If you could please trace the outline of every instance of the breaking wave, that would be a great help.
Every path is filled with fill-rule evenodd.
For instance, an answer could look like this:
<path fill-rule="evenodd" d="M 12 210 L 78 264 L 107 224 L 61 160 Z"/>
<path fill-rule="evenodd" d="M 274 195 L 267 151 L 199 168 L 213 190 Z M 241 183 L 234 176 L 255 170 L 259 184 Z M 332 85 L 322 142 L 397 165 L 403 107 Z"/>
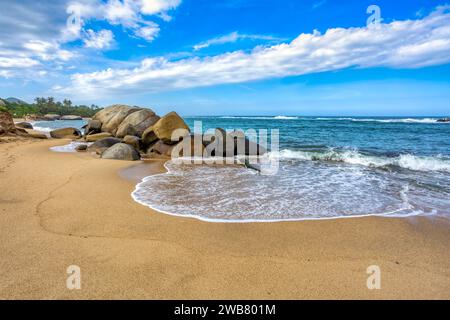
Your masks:
<path fill-rule="evenodd" d="M 268 156 L 282 159 L 291 159 L 315 161 L 341 162 L 356 165 L 371 167 L 383 167 L 394 166 L 406 169 L 418 171 L 437 171 L 450 172 L 450 158 L 441 156 L 428 157 L 424 156 L 419 156 L 408 154 L 403 154 L 396 157 L 383 157 L 370 155 L 366 155 L 356 150 L 341 151 L 331 150 L 324 152 L 317 152 L 297 151 L 286 149 L 279 152 L 271 152 Z"/>

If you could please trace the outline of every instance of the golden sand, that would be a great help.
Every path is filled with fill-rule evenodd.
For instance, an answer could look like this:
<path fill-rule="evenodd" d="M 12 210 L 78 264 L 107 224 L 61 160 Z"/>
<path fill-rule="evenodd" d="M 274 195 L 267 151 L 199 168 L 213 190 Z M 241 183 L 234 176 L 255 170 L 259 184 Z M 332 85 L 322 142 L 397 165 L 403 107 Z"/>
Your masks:
<path fill-rule="evenodd" d="M 134 202 L 130 195 L 136 183 L 121 177 L 117 172 L 133 164 L 128 162 L 96 159 L 87 154 L 75 153 L 66 154 L 50 152 L 48 147 L 68 142 L 55 140 L 39 141 L 21 140 L 8 143 L 0 143 L 0 298 L 63 299 L 93 298 L 198 299 L 291 299 L 332 298 L 336 299 L 413 298 L 450 298 L 450 224 L 445 220 L 421 217 L 409 218 L 381 218 L 377 217 L 295 222 L 233 224 L 202 222 L 194 219 L 174 217 L 153 211 Z M 68 290 L 66 286 L 67 268 L 70 264 L 81 267 L 81 290 Z M 381 269 L 381 290 L 368 290 L 366 268 L 371 265 L 378 265 Z M 156 162 L 152 170 L 162 170 L 162 162 Z"/>

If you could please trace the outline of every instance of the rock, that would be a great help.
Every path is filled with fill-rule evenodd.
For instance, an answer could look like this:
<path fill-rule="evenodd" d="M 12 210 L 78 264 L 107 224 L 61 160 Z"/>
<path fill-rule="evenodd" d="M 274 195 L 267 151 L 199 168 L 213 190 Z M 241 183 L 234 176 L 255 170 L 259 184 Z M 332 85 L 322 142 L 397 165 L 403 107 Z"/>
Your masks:
<path fill-rule="evenodd" d="M 20 122 L 15 124 L 16 128 L 29 129 L 33 129 L 33 127 L 30 123 L 26 122 Z"/>
<path fill-rule="evenodd" d="M 228 133 L 223 129 L 217 128 L 211 143 L 206 146 L 206 151 L 207 156 L 232 157 L 237 155 L 256 156 L 265 154 L 267 151 L 265 148 L 254 142 L 249 140 L 242 131 L 236 131 Z"/>
<path fill-rule="evenodd" d="M 26 115 L 24 119 L 26 120 L 24 121 L 47 121 L 47 119 L 45 117 L 32 114 L 30 115 Z"/>
<path fill-rule="evenodd" d="M 234 156 L 235 145 L 234 144 L 234 139 L 230 136 L 228 136 L 225 130 L 221 128 L 216 128 L 214 135 L 213 140 L 206 148 L 206 154 L 209 156 L 226 157 L 230 157 Z"/>
<path fill-rule="evenodd" d="M 6 134 L 6 130 L 1 126 L 0 127 L 0 135 L 2 135 Z"/>
<path fill-rule="evenodd" d="M 443 123 L 450 122 L 450 118 L 441 118 L 443 119 L 438 119 L 437 122 Z"/>
<path fill-rule="evenodd" d="M 136 149 L 129 145 L 124 143 L 118 143 L 104 151 L 101 157 L 103 159 L 109 159 L 120 160 L 133 161 L 140 160 L 140 156 L 138 151 Z"/>
<path fill-rule="evenodd" d="M 85 136 L 91 134 L 101 133 L 101 131 L 102 123 L 98 120 L 92 120 L 92 119 L 88 121 L 88 123 L 83 127 L 84 129 L 84 134 Z"/>
<path fill-rule="evenodd" d="M 125 118 L 119 126 L 115 135 L 120 138 L 124 137 L 127 135 L 133 135 L 141 138 L 145 130 L 153 125 L 160 119 L 152 110 L 148 109 L 142 109 L 132 113 Z"/>
<path fill-rule="evenodd" d="M 95 153 L 100 154 L 107 149 L 116 144 L 121 142 L 121 140 L 117 138 L 111 137 L 107 137 L 102 139 L 95 141 L 92 145 L 88 147 L 88 151 L 93 152 L 97 152 Z"/>
<path fill-rule="evenodd" d="M 0 125 L 3 129 L 5 133 L 14 133 L 15 131 L 15 125 L 12 117 L 10 113 L 6 111 L 0 111 Z"/>
<path fill-rule="evenodd" d="M 148 154 L 155 154 L 170 157 L 172 153 L 172 151 L 175 146 L 176 145 L 170 145 L 166 144 L 161 140 L 159 140 L 152 146 L 148 148 L 147 153 Z"/>
<path fill-rule="evenodd" d="M 77 146 L 76 145 L 75 150 L 78 152 L 82 152 L 87 150 L 88 149 L 88 145 L 82 144 Z"/>
<path fill-rule="evenodd" d="M 109 132 L 115 135 L 118 127 L 126 117 L 135 112 L 139 111 L 140 109 L 136 107 L 132 107 L 125 105 L 112 105 L 100 111 L 94 115 L 93 120 L 99 120 L 102 124 L 102 129 L 101 127 L 102 132 Z"/>
<path fill-rule="evenodd" d="M 242 131 L 234 131 L 227 134 L 234 139 L 234 155 L 258 156 L 262 155 L 267 153 L 267 149 L 260 145 L 248 139 Z"/>
<path fill-rule="evenodd" d="M 84 119 L 80 116 L 74 115 L 64 115 L 66 116 L 62 116 L 61 115 L 60 120 L 80 120 Z"/>
<path fill-rule="evenodd" d="M 61 116 L 56 114 L 46 114 L 44 117 L 44 119 L 48 121 L 52 121 L 59 120 Z"/>
<path fill-rule="evenodd" d="M 112 134 L 108 132 L 104 132 L 102 133 L 94 134 L 90 134 L 85 137 L 86 142 L 94 142 L 105 138 L 112 137 Z"/>
<path fill-rule="evenodd" d="M 180 141 L 172 141 L 172 135 L 175 130 L 179 129 L 184 130 L 184 134 L 180 130 L 181 135 L 185 135 L 189 134 L 190 130 L 189 128 L 182 118 L 175 112 L 171 112 L 163 117 L 151 127 L 145 130 L 142 136 L 143 143 L 148 145 L 157 140 L 161 140 L 165 143 L 170 145 L 178 143 Z"/>
<path fill-rule="evenodd" d="M 26 129 L 27 132 L 30 137 L 40 139 L 48 139 L 47 135 L 41 132 L 33 130 L 30 130 Z"/>
<path fill-rule="evenodd" d="M 203 135 L 190 135 L 189 137 L 185 137 L 180 143 L 178 143 L 172 151 L 172 155 L 175 157 L 195 157 L 202 158 L 204 153 L 205 148 L 203 139 Z"/>
<path fill-rule="evenodd" d="M 141 139 L 135 136 L 128 135 L 123 138 L 122 142 L 128 144 L 132 146 L 139 151 L 141 143 Z"/>
<path fill-rule="evenodd" d="M 50 136 L 53 138 L 60 139 L 67 138 L 72 139 L 81 137 L 81 134 L 79 130 L 75 128 L 60 128 L 62 129 L 57 129 L 50 132 Z"/>
<path fill-rule="evenodd" d="M 28 134 L 27 130 L 22 128 L 17 128 L 16 126 L 15 130 L 15 134 L 16 133 L 23 136 L 29 135 Z"/>
<path fill-rule="evenodd" d="M 6 105 L 6 104 L 1 98 L 0 100 L 0 106 L 5 107 Z"/>

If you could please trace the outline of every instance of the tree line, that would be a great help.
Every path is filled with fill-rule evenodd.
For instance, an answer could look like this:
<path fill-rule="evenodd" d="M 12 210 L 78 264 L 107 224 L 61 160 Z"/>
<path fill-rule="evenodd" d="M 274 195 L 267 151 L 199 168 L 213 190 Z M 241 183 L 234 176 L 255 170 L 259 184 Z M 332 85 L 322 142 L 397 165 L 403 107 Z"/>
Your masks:
<path fill-rule="evenodd" d="M 29 115 L 38 115 L 42 116 L 47 114 L 70 115 L 75 115 L 83 117 L 91 117 L 101 109 L 99 106 L 93 104 L 89 106 L 85 105 L 74 105 L 71 100 L 65 99 L 61 102 L 56 100 L 52 97 L 45 98 L 43 97 L 39 97 L 35 99 L 34 103 L 30 104 L 21 102 L 19 103 L 14 103 L 3 100 L 6 109 L 15 117 L 20 118 Z"/>

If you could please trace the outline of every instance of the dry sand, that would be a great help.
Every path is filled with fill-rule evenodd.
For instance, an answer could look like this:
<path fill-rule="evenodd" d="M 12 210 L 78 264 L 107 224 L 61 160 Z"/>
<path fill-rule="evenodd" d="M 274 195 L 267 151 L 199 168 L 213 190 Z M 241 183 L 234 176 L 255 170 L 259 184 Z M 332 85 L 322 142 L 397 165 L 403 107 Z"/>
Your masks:
<path fill-rule="evenodd" d="M 47 151 L 49 147 L 66 141 L 36 141 L 23 140 L 10 143 L 0 143 L 0 299 L 28 298 L 37 299 L 120 298 L 173 299 L 225 299 L 382 298 L 450 298 L 450 224 L 445 220 L 426 218 L 362 218 L 278 223 L 224 224 L 203 222 L 193 219 L 168 216 L 151 210 L 134 202 L 130 195 L 136 182 L 121 178 L 117 171 L 131 165 L 127 162 L 96 159 L 87 154 L 64 154 Z M 368 290 L 366 286 L 366 268 L 374 264 L 381 267 L 381 290 Z M 67 269 L 68 265 L 78 265 L 81 269 L 82 290 L 66 289 Z M 162 170 L 161 163 L 156 162 L 153 169 Z"/>

